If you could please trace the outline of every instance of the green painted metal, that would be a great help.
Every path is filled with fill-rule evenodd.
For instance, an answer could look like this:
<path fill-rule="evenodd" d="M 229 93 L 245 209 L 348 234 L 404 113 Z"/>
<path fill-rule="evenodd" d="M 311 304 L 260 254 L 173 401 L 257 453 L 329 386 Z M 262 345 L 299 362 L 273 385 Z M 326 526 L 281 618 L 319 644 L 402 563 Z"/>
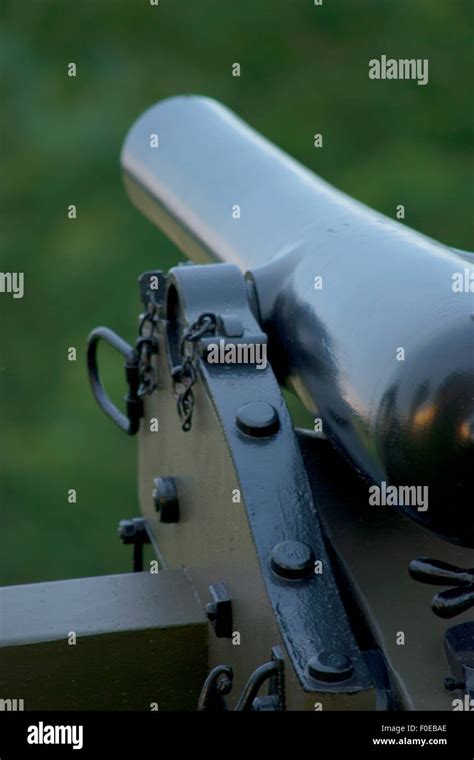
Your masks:
<path fill-rule="evenodd" d="M 207 670 L 207 628 L 205 615 L 184 572 L 179 569 L 155 573 L 147 572 L 5 587 L 0 589 L 0 699 L 24 700 L 24 710 L 56 709 L 77 710 L 194 710 Z"/>

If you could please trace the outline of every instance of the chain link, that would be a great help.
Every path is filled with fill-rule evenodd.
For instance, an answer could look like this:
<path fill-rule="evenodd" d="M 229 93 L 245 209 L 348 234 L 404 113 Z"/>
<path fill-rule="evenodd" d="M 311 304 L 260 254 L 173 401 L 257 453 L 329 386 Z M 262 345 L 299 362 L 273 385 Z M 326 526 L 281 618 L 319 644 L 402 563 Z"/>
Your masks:
<path fill-rule="evenodd" d="M 214 333 L 216 326 L 216 318 L 214 314 L 204 312 L 188 329 L 181 339 L 180 350 L 183 360 L 182 364 L 173 371 L 173 389 L 177 404 L 177 410 L 183 431 L 187 432 L 191 429 L 193 412 L 195 400 L 192 388 L 197 379 L 196 357 L 198 346 L 198 342 L 203 336 Z"/>
<path fill-rule="evenodd" d="M 135 347 L 139 357 L 139 367 L 138 367 L 140 383 L 137 393 L 138 397 L 142 398 L 146 395 L 152 393 L 157 386 L 157 382 L 156 373 L 151 361 L 151 356 L 157 352 L 157 341 L 153 334 L 157 323 L 158 317 L 157 312 L 158 306 L 154 298 L 142 316 L 139 326 L 138 335 Z M 145 335 L 145 327 L 148 326 L 148 331 Z"/>

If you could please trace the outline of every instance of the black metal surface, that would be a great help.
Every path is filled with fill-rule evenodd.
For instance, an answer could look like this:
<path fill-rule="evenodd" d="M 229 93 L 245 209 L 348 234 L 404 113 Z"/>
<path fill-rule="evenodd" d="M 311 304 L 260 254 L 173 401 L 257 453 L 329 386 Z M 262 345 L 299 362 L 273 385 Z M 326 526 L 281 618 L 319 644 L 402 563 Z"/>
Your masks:
<path fill-rule="evenodd" d="M 381 486 L 426 488 L 427 504 L 404 503 L 401 496 L 397 506 L 418 522 L 458 544 L 474 547 L 474 522 L 472 515 L 474 456 L 474 324 L 472 317 L 474 298 L 470 293 L 454 294 L 451 289 L 452 274 L 466 265 L 454 254 L 408 231 L 389 230 L 380 222 L 357 232 L 355 244 L 348 231 L 340 232 L 334 244 L 314 238 L 297 250 L 253 272 L 264 329 L 268 332 L 272 360 L 276 357 L 279 379 L 292 384 L 317 418 L 321 418 L 324 433 L 366 479 Z M 324 289 L 315 292 L 312 282 L 323 273 Z M 404 361 L 396 360 L 397 349 L 404 350 Z M 349 230 L 354 222 L 349 213 L 346 221 Z"/>
<path fill-rule="evenodd" d="M 397 486 L 426 486 L 429 490 L 429 509 L 421 511 L 414 503 L 398 505 L 417 521 L 454 542 L 473 547 L 472 490 L 474 439 L 474 300 L 471 287 L 454 293 L 453 278 L 466 270 L 473 277 L 472 256 L 463 255 L 363 206 L 330 186 L 270 144 L 223 107 L 208 98 L 175 97 L 152 107 L 136 121 L 126 140 L 122 154 L 125 181 L 133 201 L 196 260 L 218 260 L 238 264 L 243 271 L 250 269 L 265 331 L 269 334 L 272 364 L 279 378 L 293 386 L 311 412 L 323 420 L 324 432 L 370 481 Z M 149 149 L 149 133 L 159 132 L 160 150 Z M 241 219 L 232 219 L 232 204 L 241 206 Z M 403 361 L 396 360 L 399 347 L 406 352 Z M 314 289 L 317 277 L 322 278 L 322 288 Z"/>
<path fill-rule="evenodd" d="M 176 482 L 175 478 L 171 477 L 157 477 L 154 481 L 154 485 L 153 498 L 156 510 L 160 515 L 160 521 L 164 523 L 178 523 L 180 518 L 179 503 Z"/>
<path fill-rule="evenodd" d="M 206 614 L 213 628 L 215 635 L 219 638 L 231 638 L 233 630 L 232 601 L 230 596 L 224 583 L 217 583 L 209 586 L 209 591 L 211 596 L 211 600 L 206 607 Z"/>
<path fill-rule="evenodd" d="M 354 692 L 370 688 L 372 682 L 363 657 L 355 640 L 340 597 L 324 542 L 317 513 L 289 414 L 270 366 L 260 372 L 250 365 L 208 364 L 199 356 L 197 360 L 198 376 L 213 404 L 226 437 L 240 484 L 243 500 L 269 598 L 287 650 L 303 689 L 309 692 Z M 216 315 L 231 314 L 237 316 L 243 327 L 243 335 L 256 335 L 260 330 L 249 306 L 245 281 L 238 269 L 229 264 L 203 267 L 191 266 L 173 268 L 168 275 L 168 317 L 165 330 L 171 342 L 184 333 L 203 311 L 203 306 Z M 279 428 L 266 436 L 253 436 L 244 431 L 235 423 L 240 410 L 253 403 L 269 405 L 279 419 Z M 311 658 L 329 650 L 350 658 L 352 669 L 346 680 L 335 683 L 312 677 L 307 667 Z M 301 580 L 278 576 L 272 556 L 276 547 L 283 545 L 289 548 L 304 544 L 307 548 L 304 553 L 287 551 L 281 565 L 298 565 L 297 574 L 304 570 Z M 322 562 L 323 574 L 309 573 L 309 556 Z M 277 565 L 281 559 L 277 550 Z"/>
<path fill-rule="evenodd" d="M 417 558 L 410 563 L 409 571 L 414 580 L 431 585 L 453 586 L 453 588 L 437 593 L 432 601 L 432 611 L 440 617 L 448 619 L 462 613 L 474 606 L 474 569 L 463 569 L 443 561 L 424 558 Z"/>
<path fill-rule="evenodd" d="M 412 581 L 407 569 L 415 552 L 445 556 L 452 563 L 438 562 L 426 568 L 446 572 L 457 568 L 468 581 L 469 575 L 458 566 L 469 563 L 471 550 L 450 545 L 390 510 L 379 509 L 368 504 L 365 497 L 365 484 L 328 443 L 307 430 L 297 429 L 298 440 L 315 498 L 320 505 L 324 532 L 329 538 L 327 546 L 335 569 L 339 588 L 356 639 L 365 657 L 376 688 L 377 710 L 416 710 L 425 709 L 448 710 L 452 708 L 441 685 L 445 671 L 444 658 L 441 651 L 441 641 L 448 626 L 445 621 L 434 619 L 425 593 L 429 590 Z M 392 643 L 393 631 L 405 631 L 406 640 L 424 642 L 417 650 L 417 667 L 413 669 L 413 658 L 403 656 L 404 647 Z"/>

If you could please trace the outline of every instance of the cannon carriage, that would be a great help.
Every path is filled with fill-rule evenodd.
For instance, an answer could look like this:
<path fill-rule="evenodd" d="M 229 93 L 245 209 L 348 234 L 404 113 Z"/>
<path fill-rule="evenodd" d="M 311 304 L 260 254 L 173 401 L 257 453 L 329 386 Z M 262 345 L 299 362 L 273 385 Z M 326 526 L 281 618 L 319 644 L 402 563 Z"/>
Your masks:
<path fill-rule="evenodd" d="M 139 296 L 142 303 L 136 344 L 131 346 L 109 328 L 99 327 L 89 336 L 88 365 L 93 393 L 106 414 L 126 433 L 137 435 L 140 515 L 120 524 L 121 540 L 133 546 L 135 574 L 96 580 L 99 597 L 112 587 L 115 607 L 97 610 L 92 630 L 100 653 L 102 638 L 118 630 L 145 644 L 139 688 L 129 705 L 144 710 L 152 701 L 161 709 L 238 710 L 452 710 L 456 701 L 474 700 L 474 627 L 469 612 L 474 604 L 472 486 L 474 439 L 474 304 L 471 254 L 455 251 L 376 213 L 336 190 L 269 143 L 222 106 L 204 97 L 171 98 L 150 108 L 132 127 L 121 151 L 124 180 L 130 199 L 182 249 L 189 261 L 165 273 L 157 266 L 139 276 Z M 128 388 L 125 414 L 108 397 L 99 376 L 99 342 L 108 341 L 124 358 Z M 281 391 L 284 386 L 294 391 L 310 413 L 314 428 L 295 428 Z M 127 695 L 130 672 L 114 660 L 112 668 Z M 9 646 L 34 645 L 22 640 L 12 613 Z M 108 696 L 105 686 L 101 707 L 128 706 L 118 694 Z M 143 545 L 151 544 L 154 558 L 148 567 L 143 560 Z M 57 585 L 44 583 L 46 599 L 57 599 Z M 89 579 L 86 594 L 94 596 L 94 579 Z"/>

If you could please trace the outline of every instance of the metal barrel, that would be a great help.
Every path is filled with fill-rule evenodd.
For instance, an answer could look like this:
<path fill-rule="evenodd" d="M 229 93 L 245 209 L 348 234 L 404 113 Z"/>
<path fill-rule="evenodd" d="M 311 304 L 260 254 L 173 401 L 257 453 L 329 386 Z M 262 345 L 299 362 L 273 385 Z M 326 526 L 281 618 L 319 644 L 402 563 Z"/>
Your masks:
<path fill-rule="evenodd" d="M 167 99 L 143 113 L 129 132 L 121 154 L 125 183 L 132 201 L 182 248 L 194 262 L 219 261 L 237 264 L 255 285 L 264 330 L 269 334 L 272 363 L 280 379 L 291 385 L 313 415 L 322 421 L 323 431 L 368 481 L 368 497 L 376 508 L 400 507 L 419 522 L 454 542 L 474 547 L 473 473 L 474 451 L 474 271 L 472 255 L 460 253 L 370 209 L 337 190 L 279 150 L 224 107 L 205 97 L 187 96 Z"/>

